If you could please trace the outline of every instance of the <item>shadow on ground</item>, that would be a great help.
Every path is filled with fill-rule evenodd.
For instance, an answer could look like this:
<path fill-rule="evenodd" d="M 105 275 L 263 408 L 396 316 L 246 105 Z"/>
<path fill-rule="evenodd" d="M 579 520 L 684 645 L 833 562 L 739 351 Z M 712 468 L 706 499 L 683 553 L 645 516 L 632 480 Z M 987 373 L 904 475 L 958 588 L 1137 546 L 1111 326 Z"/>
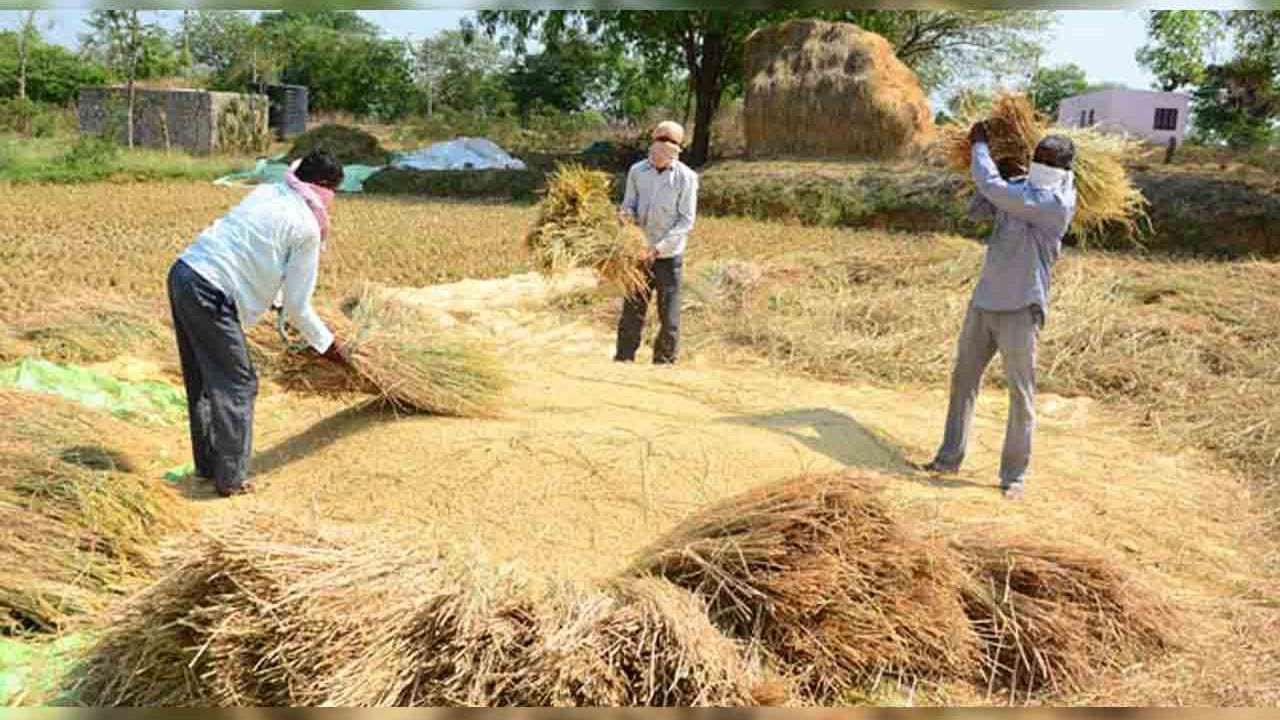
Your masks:
<path fill-rule="evenodd" d="M 861 467 L 896 473 L 907 473 L 912 467 L 901 450 L 879 436 L 848 415 L 828 409 L 812 408 L 775 413 L 733 416 L 722 419 L 721 422 L 766 429 L 782 434 L 848 467 Z"/>
<path fill-rule="evenodd" d="M 393 421 L 399 416 L 393 410 L 374 400 L 350 407 L 326 418 L 318 423 L 256 455 L 253 460 L 250 475 L 250 481 L 269 475 L 344 438 L 361 432 L 373 426 Z M 177 489 L 190 499 L 204 500 L 218 497 L 213 483 L 193 475 L 188 475 L 174 482 Z"/>
<path fill-rule="evenodd" d="M 316 452 L 344 438 L 361 432 L 373 426 L 393 421 L 399 417 L 395 411 L 375 400 L 371 400 L 345 409 L 327 418 L 296 435 L 280 442 L 254 457 L 251 476 L 261 477 L 275 472 L 308 455 Z"/>

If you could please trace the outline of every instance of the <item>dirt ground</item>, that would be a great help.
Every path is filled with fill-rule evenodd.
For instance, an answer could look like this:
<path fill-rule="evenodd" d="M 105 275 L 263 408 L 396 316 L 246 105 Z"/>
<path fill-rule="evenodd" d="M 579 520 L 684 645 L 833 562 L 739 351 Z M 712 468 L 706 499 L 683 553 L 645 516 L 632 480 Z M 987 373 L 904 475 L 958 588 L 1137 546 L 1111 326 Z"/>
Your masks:
<path fill-rule="evenodd" d="M 319 519 L 416 527 L 425 539 L 463 544 L 482 558 L 556 578 L 604 579 L 623 568 L 632 554 L 700 506 L 756 485 L 797 474 L 854 467 L 875 469 L 895 477 L 890 498 L 903 517 L 935 532 L 1026 533 L 1107 552 L 1161 586 L 1185 617 L 1188 647 L 1172 657 L 1142 666 L 1079 702 L 1102 703 L 1270 704 L 1280 699 L 1275 673 L 1280 657 L 1264 638 L 1280 629 L 1265 555 L 1247 486 L 1195 452 L 1165 453 L 1089 399 L 1042 395 L 1027 498 L 1010 504 L 997 492 L 997 473 L 1007 399 L 991 392 L 980 397 L 970 458 L 959 476 L 938 478 L 913 471 L 908 463 L 927 461 L 940 438 L 946 401 L 945 388 L 907 392 L 868 385 L 822 383 L 751 369 L 720 367 L 698 358 L 671 368 L 651 366 L 644 348 L 636 365 L 611 362 L 613 338 L 598 325 L 568 321 L 549 307 L 558 295 L 592 289 L 590 277 L 575 275 L 551 287 L 532 275 L 419 289 L 389 289 L 391 297 L 434 314 L 424 332 L 467 332 L 491 340 L 515 377 L 503 418 L 489 420 L 398 416 L 366 406 L 290 395 L 264 382 L 256 417 L 255 493 L 229 500 L 216 499 L 210 488 L 184 480 L 184 490 L 211 519 L 262 506 Z M 120 376 L 175 376 L 174 359 L 119 360 L 107 367 Z M 188 461 L 185 427 L 164 430 L 157 466 Z"/>

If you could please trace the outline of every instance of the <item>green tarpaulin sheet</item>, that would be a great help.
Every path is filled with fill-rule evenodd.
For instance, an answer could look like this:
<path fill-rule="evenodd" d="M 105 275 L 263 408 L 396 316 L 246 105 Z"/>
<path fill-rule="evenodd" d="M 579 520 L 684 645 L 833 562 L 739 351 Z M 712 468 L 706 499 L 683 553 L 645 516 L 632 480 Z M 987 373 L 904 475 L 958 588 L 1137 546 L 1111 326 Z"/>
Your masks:
<path fill-rule="evenodd" d="M 194 463 L 189 463 L 171 469 L 165 473 L 164 478 L 171 482 L 178 482 L 183 478 L 195 472 L 195 467 Z"/>
<path fill-rule="evenodd" d="M 283 181 L 289 165 L 283 161 L 286 155 L 282 154 L 269 158 L 259 159 L 254 170 L 227 175 L 214 181 L 218 185 L 246 187 L 259 184 Z M 344 179 L 339 188 L 339 192 L 352 193 L 363 193 L 363 183 L 369 177 L 383 168 L 383 166 L 353 165 L 343 165 Z"/>
<path fill-rule="evenodd" d="M 34 705 L 51 700 L 62 678 L 72 668 L 76 653 L 88 644 L 89 638 L 80 634 L 72 634 L 51 641 L 35 642 L 0 637 L 0 706 L 11 705 Z"/>
<path fill-rule="evenodd" d="M 0 370 L 0 386 L 54 394 L 93 408 L 104 410 L 124 419 L 161 424 L 169 424 L 186 420 L 186 404 L 185 390 L 162 382 L 123 382 L 87 368 L 62 365 L 34 358 L 25 358 L 17 364 Z"/>

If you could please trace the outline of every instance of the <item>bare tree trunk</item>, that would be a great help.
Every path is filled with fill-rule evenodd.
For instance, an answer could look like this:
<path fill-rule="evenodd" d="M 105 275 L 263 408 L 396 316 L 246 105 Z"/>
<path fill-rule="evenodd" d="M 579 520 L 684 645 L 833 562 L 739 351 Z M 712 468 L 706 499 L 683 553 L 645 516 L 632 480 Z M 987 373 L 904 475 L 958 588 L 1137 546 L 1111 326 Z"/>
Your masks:
<path fill-rule="evenodd" d="M 694 86 L 695 82 L 694 77 L 691 73 L 685 88 L 685 98 L 682 122 L 682 126 L 687 128 L 689 125 L 689 121 L 692 110 L 692 106 L 694 95 Z"/>
<path fill-rule="evenodd" d="M 713 14 L 704 33 L 700 61 L 695 73 L 697 93 L 693 140 L 690 155 L 690 165 L 698 167 L 706 163 L 710 157 L 711 126 L 719 106 L 722 89 L 722 73 L 727 51 L 727 16 L 718 11 Z"/>
<path fill-rule="evenodd" d="M 18 91 L 18 98 L 24 101 L 27 97 L 26 87 L 29 50 L 29 38 L 35 22 L 36 11 L 32 10 L 28 12 L 27 16 L 21 27 L 17 37 L 17 49 L 19 58 Z"/>
<path fill-rule="evenodd" d="M 140 54 L 139 25 L 138 10 L 130 10 L 128 17 L 129 26 L 128 65 L 127 106 L 127 142 L 130 149 L 134 149 L 135 137 L 134 115 L 135 107 L 135 85 L 138 56 Z"/>

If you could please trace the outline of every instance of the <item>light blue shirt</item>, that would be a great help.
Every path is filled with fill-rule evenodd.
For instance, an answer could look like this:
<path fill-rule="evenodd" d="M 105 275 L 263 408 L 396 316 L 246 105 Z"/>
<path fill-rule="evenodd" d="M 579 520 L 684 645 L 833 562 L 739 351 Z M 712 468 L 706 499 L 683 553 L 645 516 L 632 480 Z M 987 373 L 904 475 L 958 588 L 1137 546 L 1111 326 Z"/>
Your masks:
<path fill-rule="evenodd" d="M 629 170 L 622 208 L 631 212 L 660 258 L 668 258 L 682 255 L 686 248 L 688 234 L 694 228 L 697 204 L 698 175 L 690 168 L 676 159 L 665 171 L 659 172 L 648 159 L 635 163 Z"/>
<path fill-rule="evenodd" d="M 181 256 L 192 269 L 234 301 L 243 327 L 248 327 L 257 322 L 275 298 L 280 297 L 290 321 L 317 352 L 326 352 L 333 340 L 333 334 L 313 310 L 311 299 L 316 285 L 321 241 L 319 224 L 299 193 L 278 182 L 257 188 L 225 216 L 203 231 Z"/>
<path fill-rule="evenodd" d="M 974 143 L 971 170 L 977 188 L 969 209 L 970 218 L 975 220 L 994 219 L 994 228 L 989 240 L 982 274 L 972 297 L 972 304 L 978 308 L 991 311 L 1016 311 L 1035 305 L 1047 318 L 1051 270 L 1061 252 L 1061 241 L 1070 226 L 1076 207 L 1074 176 L 1070 176 L 1063 187 L 1051 189 L 1033 187 L 1023 178 L 1006 181 L 1001 177 L 986 143 Z"/>

